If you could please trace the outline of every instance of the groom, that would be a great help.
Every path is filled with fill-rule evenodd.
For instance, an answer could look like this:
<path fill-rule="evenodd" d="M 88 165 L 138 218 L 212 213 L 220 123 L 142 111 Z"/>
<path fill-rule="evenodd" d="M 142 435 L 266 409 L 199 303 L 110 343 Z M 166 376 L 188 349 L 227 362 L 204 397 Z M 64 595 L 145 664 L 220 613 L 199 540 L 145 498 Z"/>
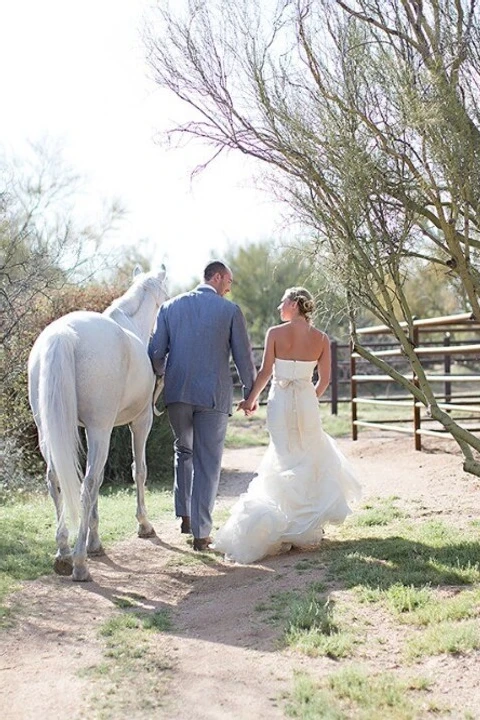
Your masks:
<path fill-rule="evenodd" d="M 253 385 L 256 373 L 244 317 L 239 307 L 225 299 L 233 280 L 232 271 L 221 261 L 212 261 L 204 269 L 204 282 L 191 291 L 175 297 L 161 306 L 149 347 L 149 353 L 155 373 L 164 376 L 164 399 L 174 437 L 175 466 L 174 471 L 174 495 L 176 516 L 182 518 L 181 531 L 185 533 L 192 531 L 194 536 L 193 549 L 199 551 L 207 550 L 211 541 L 212 513 L 220 476 L 222 456 L 228 418 L 232 411 L 233 387 L 229 363 L 231 353 L 243 386 L 243 398 L 247 397 Z"/>

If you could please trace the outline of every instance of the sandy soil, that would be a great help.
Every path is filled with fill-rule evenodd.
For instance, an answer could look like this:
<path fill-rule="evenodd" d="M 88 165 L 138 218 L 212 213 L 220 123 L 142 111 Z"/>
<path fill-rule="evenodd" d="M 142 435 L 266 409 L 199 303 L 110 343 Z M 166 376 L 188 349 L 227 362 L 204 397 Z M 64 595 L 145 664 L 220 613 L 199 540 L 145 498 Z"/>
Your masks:
<path fill-rule="evenodd" d="M 110 548 L 107 556 L 89 561 L 94 582 L 76 585 L 68 578 L 51 576 L 25 583 L 11 601 L 20 608 L 15 626 L 0 637 L 0 703 L 2 720 L 40 718 L 73 719 L 88 717 L 207 719 L 226 718 L 284 718 L 283 697 L 292 690 L 293 671 L 305 671 L 318 678 L 334 671 L 336 662 L 327 658 L 309 658 L 278 647 L 279 628 L 267 623 L 255 607 L 276 592 L 299 588 L 321 578 L 322 568 L 314 569 L 315 576 L 299 574 L 295 567 L 306 555 L 295 551 L 248 567 L 230 565 L 217 556 L 213 561 L 194 559 L 187 537 L 180 535 L 177 520 L 155 524 L 158 536 L 151 540 L 129 539 Z M 383 439 L 366 436 L 355 443 L 342 439 L 339 444 L 352 463 L 364 490 L 364 498 L 398 495 L 405 504 L 414 502 L 418 516 L 431 516 L 461 526 L 480 515 L 480 482 L 462 471 L 460 459 L 453 446 L 431 444 L 427 452 L 414 452 L 411 438 L 389 436 Z M 119 613 L 117 598 L 128 595 L 138 598 L 138 607 L 170 610 L 174 629 L 158 636 L 158 652 L 163 661 L 162 700 L 150 711 L 132 699 L 131 708 L 122 710 L 118 704 L 98 703 L 99 685 L 81 670 L 102 664 L 106 647 L 98 631 L 107 619 Z M 430 658 L 422 669 L 436 681 L 433 690 L 436 699 L 458 709 L 448 717 L 480 716 L 480 652 L 466 657 L 441 656 Z M 264 449 L 226 450 L 218 504 L 228 507 L 246 487 Z M 366 650 L 362 659 L 374 672 L 394 668 L 400 639 L 388 635 L 389 653 L 380 656 Z M 147 687 L 139 677 L 138 684 L 131 679 L 133 693 L 146 691 Z"/>

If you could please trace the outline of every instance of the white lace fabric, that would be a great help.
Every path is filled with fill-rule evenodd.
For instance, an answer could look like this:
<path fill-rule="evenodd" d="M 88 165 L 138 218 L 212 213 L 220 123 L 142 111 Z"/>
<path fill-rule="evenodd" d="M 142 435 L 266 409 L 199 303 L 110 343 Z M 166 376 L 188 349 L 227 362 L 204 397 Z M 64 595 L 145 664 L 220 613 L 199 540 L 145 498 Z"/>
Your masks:
<path fill-rule="evenodd" d="M 214 547 L 233 561 L 246 564 L 286 550 L 290 547 L 313 548 L 319 545 L 324 534 L 325 524 L 341 524 L 351 511 L 350 503 L 360 498 L 360 488 L 347 461 L 328 434 L 322 428 L 317 398 L 312 381 L 312 374 L 317 362 L 276 359 L 267 410 L 267 425 L 270 435 L 270 444 L 254 478 L 248 488 L 233 507 L 229 518 L 216 535 Z"/>

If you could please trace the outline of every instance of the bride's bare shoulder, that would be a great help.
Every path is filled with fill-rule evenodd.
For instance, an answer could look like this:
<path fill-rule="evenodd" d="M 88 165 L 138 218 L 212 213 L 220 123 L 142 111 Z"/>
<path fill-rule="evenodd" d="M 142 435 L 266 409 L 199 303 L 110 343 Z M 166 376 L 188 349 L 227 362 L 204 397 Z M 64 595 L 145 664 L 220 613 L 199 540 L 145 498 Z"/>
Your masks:
<path fill-rule="evenodd" d="M 317 341 L 323 345 L 326 343 L 329 343 L 329 338 L 327 334 L 325 332 L 314 327 L 312 327 L 313 332 L 315 333 L 315 337 Z"/>

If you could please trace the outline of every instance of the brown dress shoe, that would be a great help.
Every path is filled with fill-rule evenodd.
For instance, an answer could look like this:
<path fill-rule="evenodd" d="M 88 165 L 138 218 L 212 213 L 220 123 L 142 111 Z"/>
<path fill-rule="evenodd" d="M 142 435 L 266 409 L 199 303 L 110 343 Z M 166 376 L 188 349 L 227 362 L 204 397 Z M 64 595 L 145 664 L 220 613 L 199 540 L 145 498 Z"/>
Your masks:
<path fill-rule="evenodd" d="M 210 549 L 209 545 L 213 542 L 211 537 L 207 537 L 205 538 L 194 538 L 193 545 L 193 551 L 199 551 L 208 552 Z"/>
<path fill-rule="evenodd" d="M 191 528 L 190 517 L 188 516 L 182 516 L 182 519 L 181 526 L 180 530 L 182 534 L 190 534 L 191 532 Z"/>

